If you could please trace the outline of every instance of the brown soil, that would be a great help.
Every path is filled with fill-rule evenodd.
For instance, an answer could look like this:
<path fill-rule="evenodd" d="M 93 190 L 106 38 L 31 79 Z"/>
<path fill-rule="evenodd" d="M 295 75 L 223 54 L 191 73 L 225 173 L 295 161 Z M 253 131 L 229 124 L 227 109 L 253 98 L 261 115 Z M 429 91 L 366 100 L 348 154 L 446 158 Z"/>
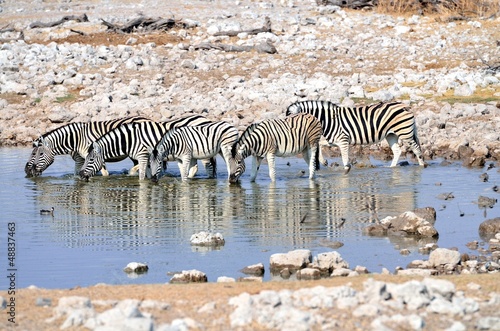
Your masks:
<path fill-rule="evenodd" d="M 57 306 L 59 298 L 67 296 L 80 296 L 87 297 L 93 300 L 121 300 L 125 299 L 154 300 L 168 303 L 171 307 L 166 310 L 141 311 L 150 312 L 154 317 L 157 326 L 166 323 L 171 323 L 174 319 L 183 318 L 190 318 L 204 325 L 207 330 L 230 330 L 230 315 L 235 309 L 228 304 L 229 299 L 242 293 L 256 294 L 264 290 L 273 290 L 309 288 L 317 286 L 333 287 L 347 285 L 357 290 L 363 290 L 363 282 L 372 277 L 376 280 L 395 283 L 400 283 L 415 279 L 421 280 L 420 277 L 407 277 L 388 275 L 370 275 L 350 278 L 333 278 L 314 281 L 274 281 L 261 283 L 255 282 L 221 283 L 189 284 L 182 285 L 162 284 L 140 285 L 99 285 L 82 288 L 78 287 L 71 289 L 25 289 L 17 290 L 15 295 L 16 305 L 16 329 L 41 331 L 58 329 L 64 321 L 65 317 L 60 318 L 54 322 L 50 323 L 45 321 L 54 316 L 53 307 Z M 440 278 L 451 281 L 456 285 L 456 290 L 465 292 L 466 297 L 471 297 L 480 302 L 489 300 L 489 294 L 495 292 L 500 294 L 500 274 L 478 275 L 446 276 Z M 351 330 L 358 330 L 366 328 L 370 325 L 372 319 L 365 318 L 355 319 L 345 311 L 336 309 L 322 311 L 322 315 L 328 319 L 334 319 L 338 321 L 340 326 L 347 327 Z M 447 325 L 441 325 L 442 319 L 437 315 L 427 315 L 425 318 L 427 330 L 441 329 Z M 52 307 L 38 307 L 35 303 L 38 298 L 46 298 L 52 300 Z M 201 313 L 197 311 L 207 303 L 215 303 L 215 311 L 208 313 Z M 10 329 L 12 324 L 8 322 L 4 312 L 0 325 L 0 329 Z M 263 330 L 262 326 L 254 324 L 242 330 Z M 472 290 L 467 287 L 471 282 L 481 286 L 480 291 Z M 98 312 L 110 309 L 112 306 L 97 306 L 93 308 Z M 10 296 L 3 290 L 0 295 L 9 300 Z M 82 327 L 73 330 L 86 330 Z"/>

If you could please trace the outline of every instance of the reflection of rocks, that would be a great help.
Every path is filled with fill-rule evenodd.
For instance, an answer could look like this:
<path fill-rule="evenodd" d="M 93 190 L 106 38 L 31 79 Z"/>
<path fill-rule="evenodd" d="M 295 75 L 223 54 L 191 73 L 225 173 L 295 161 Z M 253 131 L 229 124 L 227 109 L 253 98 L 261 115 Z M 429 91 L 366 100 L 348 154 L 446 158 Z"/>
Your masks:
<path fill-rule="evenodd" d="M 206 274 L 200 271 L 196 270 L 191 270 L 185 271 L 184 269 L 181 273 L 177 273 L 171 278 L 170 283 L 203 283 L 208 281 Z"/>
<path fill-rule="evenodd" d="M 487 197 L 483 196 L 479 196 L 478 199 L 478 204 L 479 208 L 493 208 L 497 201 L 497 199 Z"/>
<path fill-rule="evenodd" d="M 318 269 L 312 268 L 305 268 L 298 271 L 297 270 L 296 276 L 298 280 L 313 280 L 320 279 L 321 277 L 321 273 Z"/>

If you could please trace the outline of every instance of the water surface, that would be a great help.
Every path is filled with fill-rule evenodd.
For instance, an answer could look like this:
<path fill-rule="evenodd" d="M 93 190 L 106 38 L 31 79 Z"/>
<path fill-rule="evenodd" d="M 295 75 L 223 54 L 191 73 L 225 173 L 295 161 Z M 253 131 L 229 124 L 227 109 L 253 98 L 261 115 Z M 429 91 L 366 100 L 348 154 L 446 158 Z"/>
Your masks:
<path fill-rule="evenodd" d="M 156 184 L 120 173 L 132 166 L 130 160 L 107 165 L 112 174 L 108 177 L 96 176 L 87 183 L 72 175 L 74 164 L 70 156 L 60 156 L 39 178 L 26 178 L 23 169 L 31 151 L 27 148 L 0 148 L 3 165 L 0 175 L 0 221 L 0 252 L 7 270 L 7 223 L 15 222 L 17 287 L 37 286 L 48 288 L 66 288 L 98 284 L 165 283 L 171 279 L 170 272 L 195 269 L 205 272 L 210 282 L 216 281 L 218 276 L 241 277 L 245 275 L 238 271 L 249 264 L 263 263 L 266 268 L 265 281 L 272 279 L 269 270 L 270 255 L 297 249 L 310 249 L 314 255 L 333 250 L 324 243 L 339 241 L 345 244 L 337 250 L 353 269 L 357 265 L 365 266 L 372 272 L 380 272 L 383 267 L 392 271 L 398 266 L 405 266 L 412 260 L 429 258 L 418 253 L 418 248 L 429 242 L 436 242 L 441 247 L 456 247 L 462 252 L 469 252 L 465 244 L 473 240 L 481 240 L 478 234 L 478 225 L 486 219 L 500 216 L 498 205 L 488 210 L 480 209 L 476 202 L 479 195 L 497 198 L 498 194 L 491 189 L 500 182 L 497 169 L 466 169 L 457 164 L 441 167 L 439 161 L 431 162 L 426 170 L 416 165 L 388 169 L 386 162 L 371 160 L 375 168 L 355 168 L 347 175 L 330 168 L 321 169 L 313 182 L 301 173 L 308 168 L 301 158 L 277 159 L 277 183 L 270 183 L 265 163 L 260 169 L 256 183 L 250 183 L 248 170 L 242 177 L 240 185 L 229 185 L 223 159 L 219 159 L 218 179 L 208 179 L 201 165 L 198 176 L 187 182 L 180 182 L 177 164 L 169 163 L 168 174 Z M 371 237 L 362 234 L 362 229 L 373 221 L 428 205 L 437 211 L 436 227 L 440 235 L 438 240 L 417 240 L 413 238 Z M 226 240 L 225 245 L 216 249 L 190 246 L 190 236 L 200 231 L 220 232 Z M 122 269 L 130 262 L 143 262 L 149 265 L 149 272 L 139 277 L 129 277 Z M 442 201 L 437 195 L 451 191 L 456 198 Z M 54 216 L 40 214 L 40 210 L 54 206 Z M 405 257 L 398 252 L 407 247 L 412 253 Z M 483 182 L 479 175 L 488 171 L 489 181 Z M 7 284 L 2 281 L 0 289 L 7 289 Z"/>

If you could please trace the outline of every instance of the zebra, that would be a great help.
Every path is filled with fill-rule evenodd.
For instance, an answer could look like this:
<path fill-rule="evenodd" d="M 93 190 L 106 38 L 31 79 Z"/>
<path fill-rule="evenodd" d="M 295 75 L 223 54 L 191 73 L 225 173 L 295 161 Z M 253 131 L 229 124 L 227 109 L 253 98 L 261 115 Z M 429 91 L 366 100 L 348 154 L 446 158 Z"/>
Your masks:
<path fill-rule="evenodd" d="M 96 139 L 113 129 L 123 124 L 149 120 L 145 117 L 139 116 L 132 116 L 106 121 L 84 122 L 69 123 L 44 134 L 33 141 L 33 149 L 29 159 L 25 166 L 25 172 L 28 177 L 36 177 L 41 175 L 43 171 L 49 167 L 54 161 L 56 155 L 61 155 L 70 154 L 75 162 L 75 174 L 77 174 L 83 164 L 88 146 Z M 108 175 L 104 164 L 102 171 L 104 175 Z M 119 160 L 106 160 L 109 161 L 121 161 Z"/>
<path fill-rule="evenodd" d="M 322 127 L 320 122 L 313 116 L 309 114 L 301 113 L 289 116 L 284 119 L 271 119 L 265 120 L 259 123 L 253 123 L 244 131 L 232 149 L 231 169 L 230 176 L 230 182 L 237 182 L 245 170 L 245 166 L 244 159 L 251 155 L 253 156 L 253 161 L 250 181 L 254 182 L 257 176 L 257 172 L 264 157 L 268 158 L 269 174 L 272 182 L 276 182 L 275 157 L 278 156 L 283 157 L 295 155 L 302 153 L 304 159 L 309 166 L 309 178 L 313 179 L 316 171 L 319 167 L 318 161 L 319 143 L 322 133 Z"/>
<path fill-rule="evenodd" d="M 298 113 L 309 113 L 319 119 L 323 127 L 323 134 L 330 146 L 336 146 L 340 148 L 342 160 L 346 174 L 350 171 L 351 167 L 348 156 L 349 144 L 357 144 L 366 145 L 373 144 L 386 139 L 393 153 L 392 167 L 397 165 L 401 152 L 398 142 L 399 138 L 408 144 L 416 156 L 420 166 L 427 166 L 423 158 L 414 117 L 409 108 L 400 102 L 382 102 L 360 107 L 342 107 L 328 101 L 300 101 L 292 104 L 286 109 L 286 115 Z"/>
<path fill-rule="evenodd" d="M 110 131 L 95 141 L 88 147 L 87 156 L 79 172 L 81 178 L 87 180 L 92 176 L 94 176 L 104 163 L 104 159 L 123 158 L 128 156 L 138 164 L 139 180 L 145 179 L 149 155 L 149 149 L 153 148 L 168 130 L 175 127 L 204 125 L 212 122 L 200 115 L 191 115 L 166 122 L 161 122 L 147 121 L 125 124 Z M 208 173 L 213 165 L 214 160 L 203 160 Z M 196 172 L 197 166 L 189 173 L 192 177 Z"/>
<path fill-rule="evenodd" d="M 218 153 L 224 158 L 228 169 L 228 177 L 230 173 L 229 167 L 232 147 L 238 139 L 238 131 L 235 127 L 228 123 L 223 121 L 219 121 L 201 126 L 194 126 L 175 128 L 168 131 L 150 152 L 149 162 L 151 170 L 151 180 L 158 181 L 161 168 L 161 162 L 165 157 L 170 156 L 177 160 L 183 182 L 188 179 L 188 169 L 198 159 L 202 159 L 213 158 L 213 171 L 208 177 L 216 177 L 216 169 L 215 158 Z"/>

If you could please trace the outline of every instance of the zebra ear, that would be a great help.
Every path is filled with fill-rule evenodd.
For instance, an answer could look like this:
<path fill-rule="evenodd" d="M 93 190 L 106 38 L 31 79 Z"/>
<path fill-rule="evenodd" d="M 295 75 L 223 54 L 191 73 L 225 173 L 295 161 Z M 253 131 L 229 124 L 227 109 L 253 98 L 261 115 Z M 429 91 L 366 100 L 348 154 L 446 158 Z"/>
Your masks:
<path fill-rule="evenodd" d="M 47 144 L 44 137 L 43 136 L 40 136 L 39 140 L 38 138 L 38 145 L 36 146 L 47 146 Z"/>
<path fill-rule="evenodd" d="M 99 143 L 98 145 L 95 141 L 94 143 L 93 141 L 92 148 L 95 152 L 96 153 L 101 153 L 101 149 L 99 145 Z"/>
<path fill-rule="evenodd" d="M 158 146 L 157 145 L 156 149 L 158 153 L 158 155 L 163 155 L 165 151 L 165 148 L 162 144 Z"/>

